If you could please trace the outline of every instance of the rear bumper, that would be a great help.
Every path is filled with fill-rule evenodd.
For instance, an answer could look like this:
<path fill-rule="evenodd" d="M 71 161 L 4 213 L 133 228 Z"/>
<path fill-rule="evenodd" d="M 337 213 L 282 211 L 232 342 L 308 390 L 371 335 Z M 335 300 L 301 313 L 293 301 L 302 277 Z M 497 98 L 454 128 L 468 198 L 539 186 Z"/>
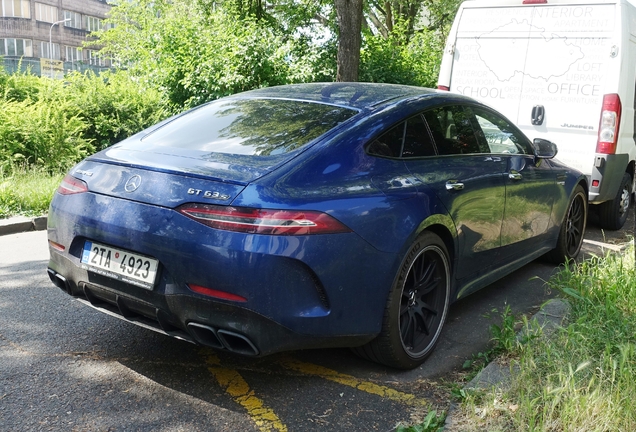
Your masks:
<path fill-rule="evenodd" d="M 283 351 L 295 349 L 330 347 L 349 347 L 361 345 L 373 339 L 374 335 L 357 335 L 330 337 L 310 337 L 295 332 L 265 317 L 243 308 L 186 295 L 176 295 L 166 299 L 166 306 L 158 307 L 97 285 L 83 282 L 76 287 L 60 274 L 49 268 L 48 274 L 54 284 L 68 294 L 77 297 L 79 301 L 101 312 L 147 329 L 184 341 L 248 356 L 261 356 Z M 207 311 L 203 315 L 193 311 Z"/>
<path fill-rule="evenodd" d="M 136 203 L 126 202 L 126 212 L 121 212 L 120 199 L 85 193 L 71 196 L 55 195 L 49 213 L 48 239 L 65 247 L 64 252 L 50 247 L 49 275 L 54 284 L 69 294 L 84 300 L 98 310 L 164 334 L 197 343 L 248 355 L 263 355 L 291 349 L 354 346 L 364 344 L 380 331 L 386 301 L 398 263 L 395 255 L 379 252 L 354 233 L 318 236 L 267 236 L 222 232 L 206 227 L 170 209 Z M 100 275 L 82 267 L 79 259 L 86 239 L 157 258 L 160 263 L 157 280 L 152 290 Z M 188 283 L 228 292 L 246 298 L 246 302 L 217 299 L 190 291 Z"/>
<path fill-rule="evenodd" d="M 629 162 L 629 154 L 617 154 L 613 155 L 597 154 L 595 158 L 595 163 L 589 183 L 590 187 L 589 192 L 589 202 L 595 204 L 604 202 L 609 200 L 613 200 L 617 195 L 618 189 Z M 599 182 L 599 186 L 593 187 L 595 179 Z"/>

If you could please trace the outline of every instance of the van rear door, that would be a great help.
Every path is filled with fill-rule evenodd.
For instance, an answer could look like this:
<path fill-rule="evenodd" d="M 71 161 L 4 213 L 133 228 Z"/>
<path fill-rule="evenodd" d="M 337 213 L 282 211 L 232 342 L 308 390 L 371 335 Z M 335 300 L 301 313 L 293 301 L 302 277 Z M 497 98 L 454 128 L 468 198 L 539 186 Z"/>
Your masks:
<path fill-rule="evenodd" d="M 616 92 L 620 67 L 616 58 L 618 49 L 614 41 L 617 7 L 614 3 L 593 4 L 584 1 L 574 4 L 551 2 L 547 4 L 523 5 L 518 1 L 506 6 L 488 2 L 466 2 L 460 11 L 453 56 L 450 90 L 474 97 L 494 107 L 519 126 L 531 138 L 544 137 L 556 142 L 560 150 L 557 159 L 590 175 L 593 165 L 603 94 Z"/>

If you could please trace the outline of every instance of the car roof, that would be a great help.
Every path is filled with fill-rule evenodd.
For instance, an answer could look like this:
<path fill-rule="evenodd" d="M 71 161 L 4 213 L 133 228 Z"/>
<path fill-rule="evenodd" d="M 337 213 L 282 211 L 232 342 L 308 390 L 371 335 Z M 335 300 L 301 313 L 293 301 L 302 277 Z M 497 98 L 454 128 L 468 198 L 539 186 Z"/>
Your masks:
<path fill-rule="evenodd" d="M 340 82 L 336 83 L 318 83 L 287 85 L 266 88 L 244 92 L 230 97 L 233 98 L 265 98 L 286 99 L 331 104 L 359 110 L 414 97 L 439 94 L 437 90 L 411 86 L 379 83 Z"/>

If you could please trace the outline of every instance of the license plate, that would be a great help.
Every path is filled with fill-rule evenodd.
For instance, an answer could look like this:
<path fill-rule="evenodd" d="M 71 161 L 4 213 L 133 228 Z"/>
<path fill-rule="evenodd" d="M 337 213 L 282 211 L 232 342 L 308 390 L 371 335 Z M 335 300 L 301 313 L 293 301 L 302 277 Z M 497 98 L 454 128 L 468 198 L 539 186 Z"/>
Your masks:
<path fill-rule="evenodd" d="M 152 289 L 154 285 L 157 273 L 158 264 L 158 260 L 124 250 L 86 240 L 81 258 L 82 268 L 83 268 L 108 277 L 122 281 L 148 289 Z"/>

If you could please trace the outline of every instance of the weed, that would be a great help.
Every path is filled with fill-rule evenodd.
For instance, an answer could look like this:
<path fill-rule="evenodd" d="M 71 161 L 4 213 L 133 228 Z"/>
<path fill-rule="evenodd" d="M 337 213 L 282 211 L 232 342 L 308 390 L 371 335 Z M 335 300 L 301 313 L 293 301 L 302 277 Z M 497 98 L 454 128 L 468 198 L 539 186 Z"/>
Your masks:
<path fill-rule="evenodd" d="M 443 430 L 444 425 L 446 417 L 445 411 L 438 415 L 437 411 L 433 410 L 428 413 L 423 422 L 417 425 L 409 426 L 403 426 L 401 425 L 396 428 L 396 432 L 437 432 Z"/>
<path fill-rule="evenodd" d="M 572 431 L 583 430 L 636 430 L 636 313 L 636 272 L 634 264 L 634 252 L 631 248 L 622 255 L 616 254 L 592 258 L 581 263 L 564 267 L 548 284 L 570 300 L 571 310 L 567 324 L 553 332 L 550 338 L 529 336 L 526 343 L 515 342 L 509 337 L 510 321 L 504 318 L 504 323 L 495 330 L 495 340 L 504 349 L 514 347 L 516 368 L 509 389 L 492 389 L 476 396 L 470 394 L 464 395 L 458 421 L 469 431 L 492 430 Z M 542 330 L 525 322 L 525 334 L 539 335 Z"/>

